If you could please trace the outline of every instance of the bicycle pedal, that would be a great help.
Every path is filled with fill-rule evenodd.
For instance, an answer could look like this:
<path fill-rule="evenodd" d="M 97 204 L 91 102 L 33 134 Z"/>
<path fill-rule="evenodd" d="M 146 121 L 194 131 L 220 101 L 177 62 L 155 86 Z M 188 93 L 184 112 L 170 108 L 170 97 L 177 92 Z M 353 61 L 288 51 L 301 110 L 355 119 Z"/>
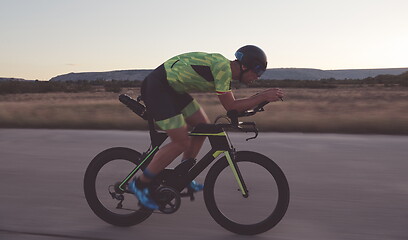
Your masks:
<path fill-rule="evenodd" d="M 194 195 L 195 191 L 190 187 L 187 188 L 187 193 L 190 198 L 190 201 L 194 201 L 195 200 L 195 196 Z"/>
<path fill-rule="evenodd" d="M 190 201 L 194 201 L 195 200 L 194 191 L 195 190 L 190 189 L 192 190 L 187 189 L 187 191 L 180 193 L 180 197 L 189 197 L 190 199 Z"/>

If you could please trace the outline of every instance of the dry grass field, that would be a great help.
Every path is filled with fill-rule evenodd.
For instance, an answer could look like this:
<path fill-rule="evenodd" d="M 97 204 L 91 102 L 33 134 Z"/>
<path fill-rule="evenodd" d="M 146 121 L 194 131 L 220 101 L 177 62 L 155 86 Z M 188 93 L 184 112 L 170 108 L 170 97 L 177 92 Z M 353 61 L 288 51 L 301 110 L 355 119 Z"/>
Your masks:
<path fill-rule="evenodd" d="M 377 134 L 408 134 L 408 89 L 396 87 L 391 88 L 379 87 L 343 87 L 331 89 L 284 89 L 286 94 L 285 101 L 273 103 L 266 106 L 267 111 L 250 118 L 241 120 L 256 121 L 260 130 L 282 132 L 364 133 Z M 117 100 L 118 94 L 101 91 L 97 92 L 75 93 L 20 94 L 0 95 L 0 128 L 56 128 L 79 129 L 146 129 L 147 123 L 129 110 Z M 225 113 L 215 94 L 207 93 L 194 93 L 193 95 L 207 112 L 211 120 Z M 239 89 L 234 91 L 236 98 L 248 96 L 256 93 L 262 89 Z M 132 96 L 138 96 L 139 89 L 127 89 L 122 92 Z"/>

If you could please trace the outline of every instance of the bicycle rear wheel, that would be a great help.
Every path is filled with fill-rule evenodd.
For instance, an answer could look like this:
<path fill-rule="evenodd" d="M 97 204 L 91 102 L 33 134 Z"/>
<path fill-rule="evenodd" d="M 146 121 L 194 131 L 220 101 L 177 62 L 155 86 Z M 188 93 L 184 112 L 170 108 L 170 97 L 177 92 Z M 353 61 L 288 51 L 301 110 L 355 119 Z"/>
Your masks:
<path fill-rule="evenodd" d="M 86 199 L 90 207 L 97 216 L 108 223 L 118 226 L 131 226 L 139 223 L 145 220 L 152 214 L 152 210 L 139 206 L 136 197 L 131 193 L 126 188 L 124 192 L 117 188 L 119 184 L 139 162 L 140 153 L 128 148 L 112 148 L 104 151 L 97 155 L 90 163 L 86 171 L 84 179 L 84 191 Z"/>
<path fill-rule="evenodd" d="M 288 207 L 289 201 L 289 188 L 287 180 L 284 174 L 277 164 L 267 157 L 258 153 L 243 151 L 237 152 L 235 160 L 237 164 L 247 188 L 249 196 L 246 198 L 243 197 L 236 180 L 225 157 L 216 162 L 209 171 L 205 179 L 204 198 L 207 208 L 210 214 L 217 223 L 228 230 L 239 234 L 248 235 L 258 234 L 267 231 L 275 226 L 284 216 Z"/>

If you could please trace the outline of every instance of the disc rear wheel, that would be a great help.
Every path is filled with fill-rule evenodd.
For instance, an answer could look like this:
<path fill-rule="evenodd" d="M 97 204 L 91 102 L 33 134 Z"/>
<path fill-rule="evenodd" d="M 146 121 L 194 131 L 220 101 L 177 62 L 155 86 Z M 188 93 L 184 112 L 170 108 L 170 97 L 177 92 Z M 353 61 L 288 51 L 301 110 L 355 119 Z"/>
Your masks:
<path fill-rule="evenodd" d="M 131 226 L 139 223 L 145 220 L 152 214 L 152 210 L 139 206 L 137 198 L 127 190 L 127 185 L 120 188 L 119 186 L 121 182 L 137 165 L 141 154 L 131 149 L 123 148 L 113 148 L 104 151 L 96 156 L 89 165 L 86 171 L 84 181 L 84 188 L 85 196 L 89 205 L 95 214 L 103 220 L 111 224 L 118 226 Z"/>

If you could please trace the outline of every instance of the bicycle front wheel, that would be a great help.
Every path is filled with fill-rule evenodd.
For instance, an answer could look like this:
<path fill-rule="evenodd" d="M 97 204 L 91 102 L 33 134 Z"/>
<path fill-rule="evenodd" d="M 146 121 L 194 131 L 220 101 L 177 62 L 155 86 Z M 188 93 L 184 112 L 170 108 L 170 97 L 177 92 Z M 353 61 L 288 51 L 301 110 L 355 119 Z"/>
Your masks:
<path fill-rule="evenodd" d="M 206 206 L 210 214 L 216 222 L 226 229 L 238 234 L 249 235 L 258 234 L 267 231 L 275 226 L 284 216 L 288 207 L 289 201 L 289 188 L 287 180 L 284 174 L 277 164 L 267 157 L 258 153 L 244 151 L 237 152 L 235 160 L 248 191 L 249 196 L 245 198 L 240 191 L 237 181 L 232 172 L 225 156 L 215 163 L 209 171 L 206 177 L 204 186 L 204 198 Z"/>

